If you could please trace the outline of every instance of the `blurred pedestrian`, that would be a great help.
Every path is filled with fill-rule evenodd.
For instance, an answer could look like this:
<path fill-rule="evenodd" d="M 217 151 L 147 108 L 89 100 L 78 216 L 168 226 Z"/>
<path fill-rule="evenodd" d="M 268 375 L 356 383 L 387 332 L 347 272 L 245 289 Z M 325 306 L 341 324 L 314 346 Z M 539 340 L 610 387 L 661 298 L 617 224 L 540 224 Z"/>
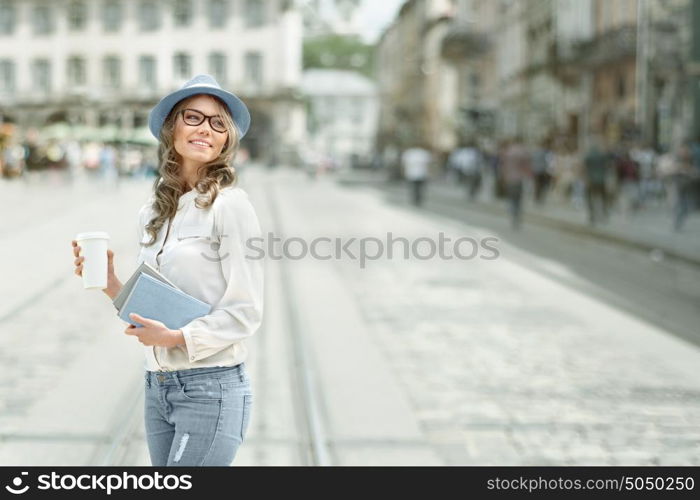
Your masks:
<path fill-rule="evenodd" d="M 84 147 L 82 153 L 82 164 L 90 179 L 96 178 L 100 171 L 100 153 L 101 149 L 99 144 L 95 142 L 89 142 Z"/>
<path fill-rule="evenodd" d="M 99 157 L 99 162 L 100 174 L 106 185 L 113 186 L 118 181 L 117 158 L 117 153 L 115 148 L 109 144 L 103 144 L 100 150 Z"/>
<path fill-rule="evenodd" d="M 382 161 L 384 166 L 389 172 L 388 178 L 392 181 L 399 181 L 403 178 L 401 164 L 401 157 L 399 148 L 393 144 L 389 144 L 384 149 L 382 153 Z"/>
<path fill-rule="evenodd" d="M 672 206 L 675 196 L 674 176 L 677 170 L 676 152 L 672 150 L 668 149 L 660 152 L 657 163 L 656 171 L 662 183 L 663 183 L 665 200 Z"/>
<path fill-rule="evenodd" d="M 700 137 L 695 137 L 694 141 L 687 141 L 685 147 L 687 147 L 689 151 L 687 153 L 689 157 L 688 163 L 696 170 L 700 171 Z"/>
<path fill-rule="evenodd" d="M 603 220 L 607 220 L 609 216 L 609 206 L 610 200 L 607 186 L 607 182 L 611 159 L 609 154 L 603 151 L 600 138 L 592 138 L 592 144 L 584 158 L 586 199 L 589 223 L 594 226 L 600 219 L 599 211 Z"/>
<path fill-rule="evenodd" d="M 495 180 L 493 184 L 493 196 L 497 199 L 502 199 L 506 198 L 506 187 L 503 175 L 503 160 L 511 141 L 507 139 L 499 141 L 495 153 L 492 158 L 491 169 Z"/>
<path fill-rule="evenodd" d="M 508 146 L 505 151 L 501 163 L 501 175 L 505 186 L 506 196 L 508 200 L 511 225 L 512 229 L 519 229 L 522 224 L 522 203 L 524 184 L 532 175 L 531 155 L 520 137 L 516 137 Z"/>
<path fill-rule="evenodd" d="M 66 159 L 71 180 L 75 180 L 83 174 L 81 166 L 81 160 L 82 152 L 80 144 L 77 140 L 70 140 L 65 143 Z"/>
<path fill-rule="evenodd" d="M 571 201 L 572 192 L 576 174 L 574 164 L 576 160 L 575 156 L 565 140 L 559 140 L 552 154 L 552 171 L 551 190 L 554 196 L 560 200 L 568 202 Z"/>
<path fill-rule="evenodd" d="M 639 167 L 639 165 L 632 158 L 627 150 L 622 150 L 616 160 L 615 166 L 619 190 L 619 200 L 623 214 L 627 215 L 638 210 L 640 205 Z"/>
<path fill-rule="evenodd" d="M 675 167 L 671 177 L 674 189 L 674 202 L 673 207 L 674 219 L 673 226 L 675 231 L 681 231 L 684 224 L 689 214 L 695 207 L 697 199 L 697 190 L 700 183 L 700 169 L 695 167 L 691 145 L 686 143 L 679 146 L 675 155 Z"/>
<path fill-rule="evenodd" d="M 494 141 L 484 140 L 479 146 L 479 150 L 481 154 L 481 171 L 482 175 L 481 190 L 481 195 L 483 199 L 493 200 L 495 196 L 495 186 L 497 182 L 498 172 L 498 144 Z"/>
<path fill-rule="evenodd" d="M 404 177 L 411 184 L 412 199 L 414 206 L 420 206 L 423 202 L 423 194 L 429 174 L 429 170 L 432 159 L 432 155 L 423 143 L 408 149 L 404 151 L 401 158 Z"/>
<path fill-rule="evenodd" d="M 248 148 L 243 147 L 239 149 L 239 150 L 236 156 L 236 164 L 241 170 L 246 168 L 250 159 L 250 154 Z"/>
<path fill-rule="evenodd" d="M 448 169 L 459 172 L 459 180 L 465 184 L 468 197 L 470 200 L 474 200 L 481 186 L 482 180 L 482 174 L 481 170 L 482 160 L 482 155 L 473 142 L 469 141 L 463 141 L 460 146 L 450 153 L 448 160 Z"/>
<path fill-rule="evenodd" d="M 136 178 L 144 179 L 148 176 L 144 165 L 144 156 L 140 147 L 136 146 L 133 146 L 125 151 L 125 166 L 129 175 Z"/>
<path fill-rule="evenodd" d="M 2 153 L 3 157 L 3 164 L 2 173 L 3 177 L 10 178 L 21 177 L 24 173 L 24 159 L 25 151 L 24 147 L 13 139 L 10 140 Z"/>
<path fill-rule="evenodd" d="M 47 176 L 47 172 L 49 161 L 46 155 L 46 147 L 34 141 L 29 141 L 24 144 L 26 156 L 25 157 L 26 173 L 23 177 L 24 181 L 28 183 L 45 182 Z"/>
<path fill-rule="evenodd" d="M 637 164 L 639 168 L 639 183 L 640 197 L 639 201 L 640 207 L 644 206 L 650 201 L 658 202 L 663 192 L 663 186 L 659 179 L 656 171 L 657 155 L 655 149 L 648 145 L 641 145 L 630 150 L 630 156 Z"/>
<path fill-rule="evenodd" d="M 547 141 L 542 141 L 538 147 L 532 152 L 532 165 L 534 188 L 534 199 L 537 204 L 543 204 L 550 186 L 552 166 L 552 154 Z"/>
<path fill-rule="evenodd" d="M 226 91 L 209 75 L 198 75 L 178 90 L 164 97 L 149 113 L 149 130 L 159 141 L 159 177 L 154 180 L 152 198 L 140 209 L 138 226 L 141 246 L 137 264 L 147 263 L 177 285 L 180 290 L 211 305 L 211 312 L 177 329 L 169 329 L 162 322 L 132 314 L 133 321 L 144 326 L 129 325 L 124 331 L 145 346 L 145 432 L 153 466 L 229 466 L 245 436 L 251 411 L 253 395 L 245 364 L 247 350 L 244 341 L 258 330 L 262 320 L 263 302 L 263 262 L 259 259 L 248 259 L 242 250 L 249 239 L 262 237 L 259 222 L 246 192 L 236 185 L 237 177 L 231 164 L 240 140 L 249 129 L 250 115 L 244 103 L 233 94 Z M 112 300 L 123 287 L 114 272 L 114 253 L 108 249 L 108 287 L 103 290 Z M 77 242 L 73 241 L 76 274 L 82 274 L 82 257 L 78 256 Z"/>

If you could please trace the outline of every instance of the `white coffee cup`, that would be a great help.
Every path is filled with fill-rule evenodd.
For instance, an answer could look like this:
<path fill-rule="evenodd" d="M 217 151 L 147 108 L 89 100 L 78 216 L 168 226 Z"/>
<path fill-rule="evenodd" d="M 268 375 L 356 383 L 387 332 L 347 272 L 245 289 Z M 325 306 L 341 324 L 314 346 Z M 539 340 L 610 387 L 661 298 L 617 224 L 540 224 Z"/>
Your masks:
<path fill-rule="evenodd" d="M 98 289 L 102 290 L 107 288 L 108 268 L 108 259 L 107 255 L 109 236 L 107 232 L 85 232 L 78 234 L 75 238 L 79 247 L 81 248 L 79 255 L 84 257 L 82 274 L 84 289 Z"/>

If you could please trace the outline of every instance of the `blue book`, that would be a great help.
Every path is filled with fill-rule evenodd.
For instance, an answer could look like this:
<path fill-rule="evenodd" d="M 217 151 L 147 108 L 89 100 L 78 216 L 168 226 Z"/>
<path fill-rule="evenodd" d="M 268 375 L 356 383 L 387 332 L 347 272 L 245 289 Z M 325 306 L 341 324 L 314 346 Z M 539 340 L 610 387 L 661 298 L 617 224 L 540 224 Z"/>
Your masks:
<path fill-rule="evenodd" d="M 160 321 L 170 329 L 178 329 L 187 324 L 194 319 L 209 314 L 211 306 L 145 273 L 141 273 L 138 277 L 118 314 L 121 319 L 138 327 L 144 326 L 129 317 L 129 313 L 137 313 L 143 317 Z"/>
<path fill-rule="evenodd" d="M 147 274 L 169 285 L 174 288 L 179 289 L 169 280 L 157 270 L 144 261 L 132 274 L 130 278 L 125 282 L 117 296 L 114 298 L 113 303 L 118 312 L 121 310 L 127 297 L 131 292 L 136 281 L 142 272 L 143 273 Z"/>

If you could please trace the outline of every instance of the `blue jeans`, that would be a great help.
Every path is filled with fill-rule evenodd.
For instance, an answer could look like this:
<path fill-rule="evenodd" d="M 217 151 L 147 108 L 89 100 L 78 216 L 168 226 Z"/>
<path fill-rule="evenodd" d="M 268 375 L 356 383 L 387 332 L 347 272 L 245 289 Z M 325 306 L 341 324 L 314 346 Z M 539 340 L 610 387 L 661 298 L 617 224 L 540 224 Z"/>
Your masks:
<path fill-rule="evenodd" d="M 244 363 L 231 367 L 198 368 L 166 372 L 145 372 L 145 430 L 152 466 L 230 466 L 248 428 L 252 399 L 251 386 Z"/>

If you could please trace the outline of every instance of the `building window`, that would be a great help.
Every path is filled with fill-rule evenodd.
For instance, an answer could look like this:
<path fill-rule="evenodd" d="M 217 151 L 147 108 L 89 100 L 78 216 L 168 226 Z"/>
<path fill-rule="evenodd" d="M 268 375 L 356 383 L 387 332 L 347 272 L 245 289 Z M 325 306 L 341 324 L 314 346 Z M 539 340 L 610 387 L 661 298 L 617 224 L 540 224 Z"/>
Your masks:
<path fill-rule="evenodd" d="M 119 58 L 115 56 L 108 56 L 104 58 L 103 65 L 103 75 L 105 87 L 112 89 L 119 89 L 121 82 L 121 63 Z"/>
<path fill-rule="evenodd" d="M 68 9 L 68 23 L 69 29 L 75 31 L 84 29 L 86 25 L 87 17 L 87 12 L 85 3 L 81 1 L 74 1 L 69 4 Z"/>
<path fill-rule="evenodd" d="M 139 60 L 139 81 L 141 86 L 148 89 L 154 90 L 157 88 L 156 71 L 156 59 L 152 56 L 141 56 Z"/>
<path fill-rule="evenodd" d="M 103 127 L 114 123 L 114 121 L 112 115 L 108 112 L 101 112 L 98 116 L 98 125 L 99 127 Z"/>
<path fill-rule="evenodd" d="M 68 84 L 72 86 L 78 86 L 86 84 L 86 66 L 84 57 L 74 56 L 68 59 L 67 74 Z"/>
<path fill-rule="evenodd" d="M 209 59 L 209 72 L 217 81 L 221 85 L 225 85 L 227 79 L 226 62 L 226 57 L 223 53 L 215 52 L 210 54 Z"/>
<path fill-rule="evenodd" d="M 148 122 L 148 116 L 137 112 L 134 116 L 134 122 L 133 124 L 134 128 L 138 128 L 146 126 Z"/>
<path fill-rule="evenodd" d="M 158 5 L 156 0 L 141 0 L 139 7 L 139 24 L 141 31 L 156 31 L 160 26 L 160 19 Z"/>
<path fill-rule="evenodd" d="M 120 1 L 116 0 L 108 0 L 103 7 L 103 26 L 105 31 L 110 32 L 114 32 L 120 30 L 122 19 L 122 7 Z"/>
<path fill-rule="evenodd" d="M 191 72 L 191 58 L 189 55 L 182 53 L 177 53 L 174 57 L 174 77 L 177 79 L 189 79 L 192 77 Z"/>
<path fill-rule="evenodd" d="M 15 87 L 15 67 L 14 62 L 8 59 L 2 59 L 0 62 L 0 92 L 8 94 L 14 93 Z"/>
<path fill-rule="evenodd" d="M 617 76 L 617 96 L 620 98 L 624 98 L 626 93 L 626 87 L 625 76 L 624 74 Z"/>
<path fill-rule="evenodd" d="M 0 3 L 0 35 L 9 35 L 13 34 L 16 21 L 16 12 L 14 3 L 9 0 L 2 0 Z"/>
<path fill-rule="evenodd" d="M 258 52 L 249 52 L 245 54 L 245 80 L 246 84 L 250 84 L 258 86 L 262 85 L 263 78 L 262 69 L 262 55 Z"/>
<path fill-rule="evenodd" d="M 35 59 L 32 68 L 32 77 L 34 88 L 34 90 L 46 93 L 50 91 L 51 87 L 50 62 L 46 59 Z"/>
<path fill-rule="evenodd" d="M 351 121 L 356 124 L 362 123 L 364 116 L 364 103 L 363 98 L 359 97 L 350 97 L 350 111 Z"/>
<path fill-rule="evenodd" d="M 208 11 L 209 23 L 210 27 L 220 28 L 225 26 L 227 21 L 228 14 L 227 9 L 227 0 L 209 0 L 208 7 Z"/>
<path fill-rule="evenodd" d="M 50 34 L 53 30 L 53 19 L 50 7 L 46 4 L 39 4 L 34 7 L 32 18 L 34 35 L 41 35 Z"/>
<path fill-rule="evenodd" d="M 174 22 L 175 26 L 183 27 L 191 25 L 192 17 L 192 5 L 191 0 L 176 0 L 174 6 Z"/>
<path fill-rule="evenodd" d="M 265 4 L 265 0 L 245 0 L 245 9 L 244 14 L 246 27 L 251 28 L 262 26 L 265 22 L 265 15 L 264 10 Z"/>

